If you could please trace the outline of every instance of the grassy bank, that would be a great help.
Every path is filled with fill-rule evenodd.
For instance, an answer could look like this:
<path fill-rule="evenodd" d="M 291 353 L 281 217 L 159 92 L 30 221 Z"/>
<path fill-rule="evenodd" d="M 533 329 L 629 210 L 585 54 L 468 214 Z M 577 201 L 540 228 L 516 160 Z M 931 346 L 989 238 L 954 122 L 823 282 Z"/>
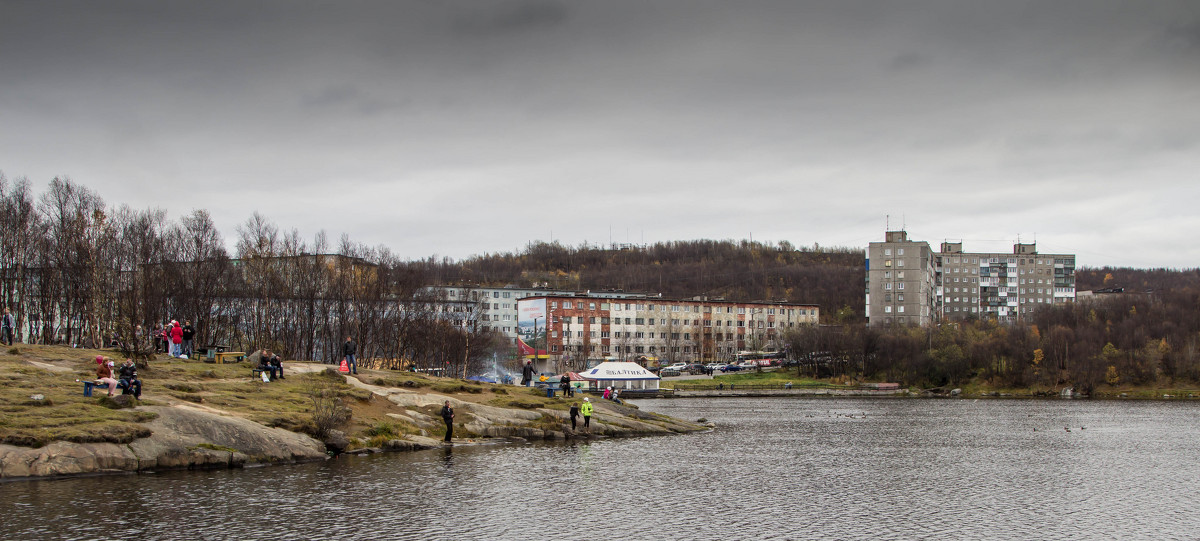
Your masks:
<path fill-rule="evenodd" d="M 421 428 L 402 419 L 418 414 L 436 418 L 440 406 L 402 407 L 373 395 L 370 391 L 348 384 L 341 375 L 329 373 L 325 365 L 285 362 L 285 379 L 267 383 L 252 377 L 250 363 L 214 364 L 172 358 L 162 355 L 138 370 L 144 386 L 140 405 L 189 406 L 221 414 L 242 417 L 261 424 L 314 435 L 320 432 L 313 419 L 314 395 L 332 396 L 348 418 L 336 426 L 351 438 L 351 447 L 376 445 L 382 440 L 421 433 Z M 114 351 L 17 344 L 0 355 L 0 443 L 36 448 L 56 440 L 80 443 L 99 442 L 126 443 L 150 434 L 143 424 L 155 417 L 152 413 L 120 407 L 99 387 L 92 397 L 83 397 L 81 380 L 94 379 L 95 356 L 107 355 L 120 365 L 121 360 Z M 569 406 L 564 400 L 548 399 L 537 390 L 475 383 L 402 372 L 362 370 L 358 376 L 363 382 L 374 385 L 450 395 L 459 400 L 507 408 L 533 409 L 545 408 L 566 410 Z M 456 429 L 456 435 L 471 437 L 465 430 Z"/>

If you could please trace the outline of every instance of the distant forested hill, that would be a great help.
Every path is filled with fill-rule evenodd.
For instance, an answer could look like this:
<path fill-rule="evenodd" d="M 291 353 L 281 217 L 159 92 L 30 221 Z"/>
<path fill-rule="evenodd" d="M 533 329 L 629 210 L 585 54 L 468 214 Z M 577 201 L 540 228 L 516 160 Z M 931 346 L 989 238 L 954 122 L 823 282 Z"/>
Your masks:
<path fill-rule="evenodd" d="M 1123 267 L 1101 267 L 1097 268 L 1079 268 L 1076 273 L 1076 284 L 1079 291 L 1107 288 L 1124 288 L 1127 293 L 1139 293 L 1151 291 L 1178 290 L 1187 289 L 1200 290 L 1200 269 L 1186 269 L 1180 270 L 1159 268 L 1153 269 L 1139 269 Z"/>
<path fill-rule="evenodd" d="M 424 270 L 432 283 L 472 283 L 483 286 L 500 286 L 511 284 L 526 287 L 542 283 L 552 288 L 584 290 L 618 289 L 637 292 L 660 293 L 669 298 L 686 298 L 695 296 L 724 297 L 729 300 L 782 300 L 819 305 L 824 316 L 848 306 L 858 316 L 862 316 L 865 273 L 864 253 L 862 249 L 811 247 L 795 247 L 786 242 L 773 245 L 747 241 L 694 240 L 669 242 L 637 247 L 564 246 L 557 243 L 531 243 L 520 253 L 489 254 L 460 261 L 425 261 Z"/>
<path fill-rule="evenodd" d="M 716 297 L 742 301 L 778 300 L 819 305 L 824 322 L 833 322 L 837 312 L 844 309 L 845 322 L 864 315 L 865 251 L 851 248 L 795 247 L 789 243 L 767 244 L 742 240 L 693 240 L 657 243 L 649 246 L 607 247 L 586 244 L 575 247 L 552 243 L 530 243 L 522 252 L 486 254 L 459 261 L 430 259 L 409 264 L 418 267 L 429 283 L 462 284 L 497 287 L 511 284 L 526 288 L 540 283 L 556 289 L 595 290 L 616 289 L 662 295 L 669 298 Z M 1129 292 L 1173 290 L 1188 288 L 1200 290 L 1200 270 L 1142 269 L 1102 267 L 1077 270 L 1077 290 L 1093 290 L 1108 287 L 1124 287 Z"/>

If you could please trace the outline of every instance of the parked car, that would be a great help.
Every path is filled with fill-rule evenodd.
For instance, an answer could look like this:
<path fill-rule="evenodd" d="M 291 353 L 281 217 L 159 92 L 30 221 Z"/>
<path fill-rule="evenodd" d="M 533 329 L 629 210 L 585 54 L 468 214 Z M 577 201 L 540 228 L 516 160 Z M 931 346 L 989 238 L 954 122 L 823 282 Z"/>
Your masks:
<path fill-rule="evenodd" d="M 734 364 L 723 365 L 720 369 L 723 372 L 734 372 L 742 370 L 741 366 Z"/>
<path fill-rule="evenodd" d="M 694 375 L 707 374 L 708 370 L 705 365 L 698 363 L 694 363 L 692 364 L 688 364 L 686 367 L 687 372 Z"/>
<path fill-rule="evenodd" d="M 718 371 L 723 369 L 727 365 L 723 363 L 709 363 L 704 367 L 710 371 Z"/>
<path fill-rule="evenodd" d="M 677 362 L 663 368 L 663 370 L 674 370 L 681 373 L 687 371 L 688 364 L 681 362 Z"/>
<path fill-rule="evenodd" d="M 748 360 L 738 364 L 738 366 L 744 369 L 750 369 L 755 368 L 759 365 L 754 361 L 750 361 Z"/>

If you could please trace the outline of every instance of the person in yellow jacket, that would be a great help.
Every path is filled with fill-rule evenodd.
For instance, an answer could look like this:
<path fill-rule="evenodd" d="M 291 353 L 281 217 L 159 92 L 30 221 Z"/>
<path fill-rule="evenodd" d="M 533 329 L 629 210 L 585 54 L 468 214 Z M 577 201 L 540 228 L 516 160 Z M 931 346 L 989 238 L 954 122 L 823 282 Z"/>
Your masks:
<path fill-rule="evenodd" d="M 589 428 L 590 424 L 590 418 L 593 412 L 593 405 L 588 397 L 585 397 L 583 403 L 580 408 L 580 412 L 582 415 L 584 420 L 583 425 L 584 428 Z"/>

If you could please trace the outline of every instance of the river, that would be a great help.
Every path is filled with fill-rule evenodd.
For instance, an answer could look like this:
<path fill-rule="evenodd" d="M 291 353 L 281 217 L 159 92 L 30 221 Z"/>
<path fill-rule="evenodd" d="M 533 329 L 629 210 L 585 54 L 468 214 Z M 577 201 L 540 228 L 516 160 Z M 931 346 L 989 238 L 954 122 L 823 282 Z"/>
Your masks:
<path fill-rule="evenodd" d="M 0 538 L 7 539 L 715 539 L 1195 539 L 1200 533 L 1198 482 L 1200 478 L 1200 402 L 771 398 L 695 399 L 638 401 L 641 408 L 691 420 L 706 418 L 718 426 L 709 433 L 579 443 L 485 445 L 335 459 L 322 463 L 231 470 L 110 476 L 0 484 Z"/>

